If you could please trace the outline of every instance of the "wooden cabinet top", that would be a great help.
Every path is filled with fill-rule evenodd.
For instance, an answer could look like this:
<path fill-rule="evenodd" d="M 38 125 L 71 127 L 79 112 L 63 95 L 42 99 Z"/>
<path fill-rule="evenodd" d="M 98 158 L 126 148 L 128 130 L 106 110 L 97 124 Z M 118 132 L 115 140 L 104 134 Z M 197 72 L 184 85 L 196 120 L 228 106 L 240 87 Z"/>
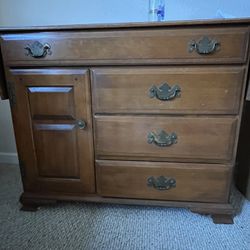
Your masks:
<path fill-rule="evenodd" d="M 47 31 L 80 30 L 104 29 L 119 29 L 142 28 L 146 28 L 150 27 L 151 28 L 156 27 L 154 28 L 168 27 L 201 26 L 220 25 L 224 25 L 241 24 L 250 25 L 250 18 L 238 18 L 236 19 L 213 19 L 197 20 L 177 21 L 155 22 L 137 22 L 119 23 L 85 24 L 63 25 L 38 26 L 8 27 L 0 27 L 0 33 L 18 32 L 33 31 Z"/>

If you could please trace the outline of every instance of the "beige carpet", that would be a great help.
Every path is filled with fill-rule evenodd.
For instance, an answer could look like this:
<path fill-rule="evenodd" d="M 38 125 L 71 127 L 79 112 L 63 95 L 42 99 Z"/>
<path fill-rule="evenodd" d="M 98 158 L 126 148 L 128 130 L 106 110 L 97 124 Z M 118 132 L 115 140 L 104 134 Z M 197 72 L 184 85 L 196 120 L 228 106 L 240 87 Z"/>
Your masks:
<path fill-rule="evenodd" d="M 192 249 L 197 250 L 250 250 L 250 202 L 245 202 L 242 213 L 236 217 L 234 225 L 215 225 L 209 217 L 194 214 L 184 209 L 131 206 L 78 203 L 65 202 L 52 206 L 43 207 L 36 213 L 19 211 L 20 205 L 18 201 L 19 196 L 22 191 L 19 171 L 17 166 L 0 166 L 0 249 L 14 249 L 21 250 L 32 249 L 36 250 L 43 249 L 56 249 L 116 250 L 140 250 L 142 249 L 159 250 L 157 249 L 186 250 Z"/>

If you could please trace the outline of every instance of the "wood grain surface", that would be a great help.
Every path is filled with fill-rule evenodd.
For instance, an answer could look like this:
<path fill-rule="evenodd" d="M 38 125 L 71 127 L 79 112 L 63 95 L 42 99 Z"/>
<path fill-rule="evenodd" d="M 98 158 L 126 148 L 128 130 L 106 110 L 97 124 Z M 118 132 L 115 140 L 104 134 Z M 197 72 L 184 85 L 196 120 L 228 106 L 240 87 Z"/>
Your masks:
<path fill-rule="evenodd" d="M 72 193 L 77 192 L 84 192 L 91 193 L 95 191 L 93 149 L 90 91 L 88 71 L 81 69 L 18 69 L 10 71 L 15 88 L 16 98 L 16 104 L 12 108 L 17 145 L 20 159 L 24 169 L 26 186 L 28 190 L 46 190 L 62 192 L 67 191 Z M 77 124 L 78 120 L 84 120 L 88 126 L 83 130 L 79 129 Z"/>
<path fill-rule="evenodd" d="M 95 116 L 95 136 L 96 156 L 105 159 L 110 157 L 125 160 L 129 158 L 139 160 L 147 159 L 158 160 L 169 160 L 174 158 L 175 160 L 184 159 L 206 161 L 210 160 L 221 162 L 229 162 L 232 158 L 232 152 L 234 144 L 235 132 L 237 121 L 235 118 L 194 117 L 154 116 Z M 152 132 L 157 133 L 162 130 L 169 134 L 175 132 L 177 136 L 177 143 L 166 147 L 159 147 L 153 144 L 148 144 L 147 139 L 148 133 Z"/>
<path fill-rule="evenodd" d="M 122 62 L 123 64 L 146 63 L 175 63 L 179 64 L 188 63 L 201 63 L 205 64 L 212 63 L 242 63 L 246 61 L 246 52 L 248 44 L 248 28 L 240 27 L 227 29 L 221 28 L 202 28 L 193 29 L 187 28 L 183 29 L 159 30 L 150 29 L 133 31 L 118 31 L 114 32 L 110 31 L 86 32 L 49 32 L 1 35 L 1 46 L 3 50 L 5 59 L 7 64 L 23 65 L 33 63 L 42 64 L 54 64 L 63 60 L 77 63 L 91 62 L 96 63 L 109 64 Z M 211 40 L 215 39 L 220 45 L 213 53 L 205 54 L 200 54 L 195 51 L 189 52 L 189 46 L 193 41 L 198 42 L 205 36 Z M 28 55 L 25 47 L 32 44 L 37 41 L 43 44 L 48 43 L 51 47 L 52 54 L 41 58 L 34 58 Z"/>
<path fill-rule="evenodd" d="M 112 161 L 96 161 L 97 171 L 97 191 L 99 195 L 110 197 L 124 197 L 149 199 L 172 200 L 190 201 L 211 202 L 226 202 L 228 198 L 228 187 L 232 169 L 224 165 L 202 164 L 172 163 L 142 162 Z M 155 177 L 164 176 L 170 178 L 174 178 L 176 181 L 176 187 L 171 188 L 168 190 L 158 190 L 155 188 L 147 185 L 147 179 L 152 176 Z"/>
<path fill-rule="evenodd" d="M 95 113 L 109 113 L 113 114 L 118 113 L 149 113 L 156 114 L 160 113 L 183 114 L 237 114 L 239 110 L 239 103 L 240 101 L 245 70 L 244 67 L 219 66 L 179 67 L 172 67 L 120 67 L 96 68 L 92 69 L 92 91 L 93 109 Z M 180 89 L 180 96 L 167 101 L 163 101 L 156 98 L 150 98 L 149 93 L 153 85 L 158 88 L 166 82 L 172 88 L 177 84 Z"/>

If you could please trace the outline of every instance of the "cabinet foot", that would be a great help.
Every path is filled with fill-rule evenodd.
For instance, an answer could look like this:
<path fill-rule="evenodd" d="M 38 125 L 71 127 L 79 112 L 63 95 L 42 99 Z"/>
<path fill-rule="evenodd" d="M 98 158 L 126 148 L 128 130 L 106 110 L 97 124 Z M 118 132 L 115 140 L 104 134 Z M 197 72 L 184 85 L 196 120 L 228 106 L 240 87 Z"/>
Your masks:
<path fill-rule="evenodd" d="M 207 216 L 211 215 L 212 221 L 213 219 L 214 224 L 234 224 L 233 217 L 234 219 L 234 214 L 215 214 L 211 212 L 211 213 L 198 211 L 195 209 L 191 209 L 190 208 L 191 212 L 206 216 Z"/>
<path fill-rule="evenodd" d="M 241 211 L 244 200 L 242 195 L 233 187 L 232 190 L 230 198 L 228 203 L 222 204 L 214 204 L 211 208 L 207 207 L 193 206 L 189 208 L 192 212 L 197 213 L 203 215 L 211 215 L 212 221 L 216 224 L 234 224 L 234 220 L 235 215 L 239 214 Z"/>
<path fill-rule="evenodd" d="M 234 224 L 234 219 L 233 221 L 234 215 L 230 214 L 214 214 L 212 215 L 211 216 L 211 217 L 214 223 L 217 224 Z"/>
<path fill-rule="evenodd" d="M 21 211 L 36 212 L 38 209 L 39 205 L 33 204 L 22 204 L 22 207 L 20 209 Z"/>
<path fill-rule="evenodd" d="M 23 193 L 20 198 L 20 202 L 22 205 L 21 209 L 19 210 L 23 211 L 36 212 L 40 206 L 47 205 L 49 205 L 57 203 L 57 200 L 49 199 L 42 199 L 26 197 Z"/>

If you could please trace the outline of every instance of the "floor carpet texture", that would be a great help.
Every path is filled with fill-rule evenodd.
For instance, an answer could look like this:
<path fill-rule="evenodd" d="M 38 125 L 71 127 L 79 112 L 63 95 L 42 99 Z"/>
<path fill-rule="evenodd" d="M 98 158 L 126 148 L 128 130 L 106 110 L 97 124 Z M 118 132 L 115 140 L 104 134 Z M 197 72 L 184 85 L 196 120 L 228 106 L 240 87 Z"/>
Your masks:
<path fill-rule="evenodd" d="M 27 212 L 19 211 L 20 205 L 18 201 L 22 188 L 18 166 L 10 165 L 0 165 L 0 250 L 15 249 L 21 250 L 25 249 L 44 250 L 48 249 L 55 250 L 59 249 L 110 250 L 176 250 L 218 250 L 250 250 L 250 201 L 245 201 L 242 211 L 235 219 L 235 225 L 215 225 L 209 216 L 202 216 L 183 209 L 151 207 L 85 203 L 81 202 L 65 202 L 50 206 L 41 207 L 37 212 Z"/>

